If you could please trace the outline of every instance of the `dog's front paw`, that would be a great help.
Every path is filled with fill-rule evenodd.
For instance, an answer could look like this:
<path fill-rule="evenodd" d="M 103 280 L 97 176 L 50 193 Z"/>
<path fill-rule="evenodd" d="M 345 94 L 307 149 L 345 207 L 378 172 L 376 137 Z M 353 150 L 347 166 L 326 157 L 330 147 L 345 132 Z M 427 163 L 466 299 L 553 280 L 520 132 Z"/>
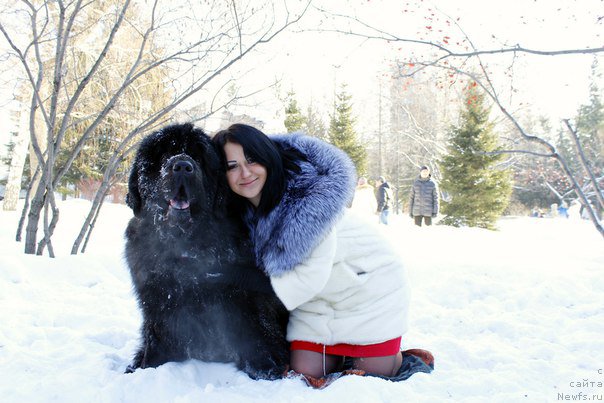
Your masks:
<path fill-rule="evenodd" d="M 124 372 L 125 374 L 134 373 L 136 370 L 138 368 L 133 365 L 128 365 L 125 371 Z"/>
<path fill-rule="evenodd" d="M 138 351 L 133 360 L 131 364 L 127 366 L 126 370 L 124 372 L 125 374 L 134 373 L 135 371 L 143 366 L 143 362 L 144 350 L 139 350 L 141 351 Z"/>
<path fill-rule="evenodd" d="M 241 369 L 251 378 L 255 380 L 274 380 L 283 378 L 287 372 L 289 368 L 287 364 L 280 365 L 275 363 L 271 358 L 262 363 L 256 362 L 246 362 Z"/>

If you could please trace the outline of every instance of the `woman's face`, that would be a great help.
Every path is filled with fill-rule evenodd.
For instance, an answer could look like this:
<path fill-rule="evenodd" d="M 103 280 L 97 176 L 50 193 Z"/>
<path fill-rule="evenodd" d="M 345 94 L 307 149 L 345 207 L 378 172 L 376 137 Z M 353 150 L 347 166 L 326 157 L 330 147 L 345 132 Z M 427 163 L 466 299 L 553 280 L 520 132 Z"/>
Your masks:
<path fill-rule="evenodd" d="M 261 198 L 261 193 L 267 178 L 267 171 L 265 167 L 258 163 L 247 158 L 241 145 L 231 142 L 227 142 L 224 147 L 227 163 L 227 181 L 232 191 L 241 196 L 246 198 L 257 208 Z"/>

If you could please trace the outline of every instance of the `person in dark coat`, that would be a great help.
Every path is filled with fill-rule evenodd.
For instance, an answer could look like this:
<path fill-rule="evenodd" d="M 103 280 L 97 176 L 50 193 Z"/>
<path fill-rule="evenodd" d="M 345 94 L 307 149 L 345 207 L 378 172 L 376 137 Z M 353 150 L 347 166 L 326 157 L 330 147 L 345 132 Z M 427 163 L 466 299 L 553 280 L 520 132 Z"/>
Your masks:
<path fill-rule="evenodd" d="M 421 226 L 423 220 L 427 226 L 432 224 L 432 218 L 437 216 L 439 211 L 439 204 L 438 189 L 436 184 L 431 178 L 430 169 L 426 166 L 421 166 L 419 177 L 414 182 L 410 192 L 409 213 L 410 217 L 414 219 L 416 225 Z"/>
<path fill-rule="evenodd" d="M 391 205 L 393 200 L 392 196 L 392 192 L 389 185 L 383 176 L 381 176 L 376 180 L 377 191 L 376 195 L 377 205 L 377 212 L 379 215 L 379 223 L 381 224 L 388 225 L 388 217 Z"/>

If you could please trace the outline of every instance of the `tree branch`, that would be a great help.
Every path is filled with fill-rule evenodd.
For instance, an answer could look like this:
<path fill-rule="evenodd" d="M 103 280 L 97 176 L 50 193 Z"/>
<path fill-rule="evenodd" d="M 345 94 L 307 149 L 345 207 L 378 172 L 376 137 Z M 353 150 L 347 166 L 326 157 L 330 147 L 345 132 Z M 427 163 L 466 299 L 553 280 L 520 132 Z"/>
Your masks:
<path fill-rule="evenodd" d="M 599 184 L 584 153 L 584 151 L 577 134 L 576 130 L 572 128 L 568 119 L 564 119 L 563 121 L 565 124 L 572 137 L 578 152 L 582 164 L 587 173 L 595 191 L 596 197 L 600 206 L 600 210 L 604 210 L 604 199 L 602 195 L 602 191 L 599 186 Z"/>

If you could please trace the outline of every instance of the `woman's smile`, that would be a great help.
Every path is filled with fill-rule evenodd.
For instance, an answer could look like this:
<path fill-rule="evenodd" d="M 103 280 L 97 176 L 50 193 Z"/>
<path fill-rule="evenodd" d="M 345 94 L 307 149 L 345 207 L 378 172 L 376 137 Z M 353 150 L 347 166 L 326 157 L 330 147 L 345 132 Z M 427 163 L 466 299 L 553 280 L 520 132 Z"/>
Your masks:
<path fill-rule="evenodd" d="M 241 183 L 241 186 L 248 186 L 252 184 L 258 180 L 258 178 L 256 178 L 251 181 Z"/>
<path fill-rule="evenodd" d="M 264 166 L 251 160 L 250 158 L 246 156 L 241 145 L 232 142 L 228 142 L 224 145 L 224 149 L 227 162 L 227 180 L 230 187 L 233 192 L 249 200 L 253 205 L 257 207 L 260 201 L 262 190 L 265 184 L 267 176 L 267 171 Z"/>

